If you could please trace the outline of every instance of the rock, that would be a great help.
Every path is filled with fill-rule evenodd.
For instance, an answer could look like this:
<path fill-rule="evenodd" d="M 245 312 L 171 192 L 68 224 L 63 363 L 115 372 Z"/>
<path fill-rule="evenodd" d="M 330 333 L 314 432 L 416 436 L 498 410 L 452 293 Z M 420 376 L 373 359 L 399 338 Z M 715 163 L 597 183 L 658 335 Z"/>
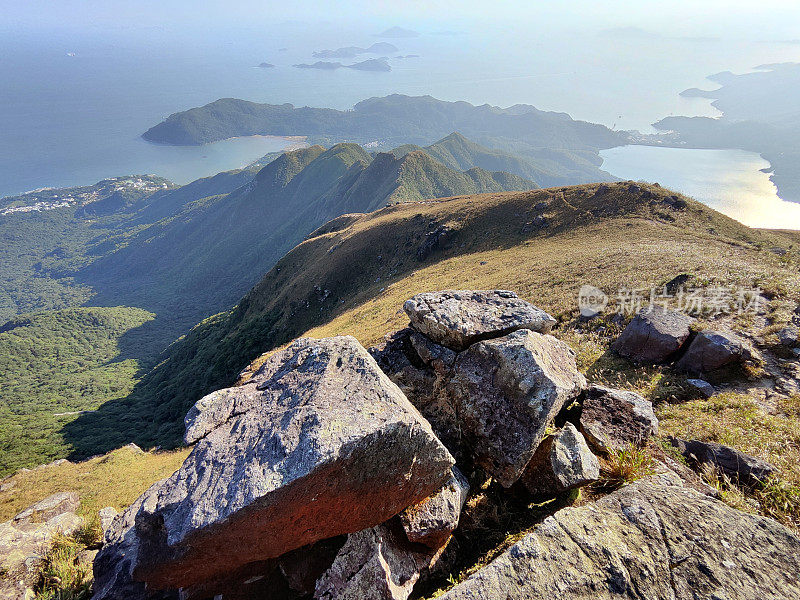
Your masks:
<path fill-rule="evenodd" d="M 79 496 L 73 492 L 64 492 L 55 494 L 33 505 L 10 520 L 0 524 L 0 598 L 7 598 L 11 599 L 33 597 L 32 589 L 37 582 L 42 559 L 52 545 L 54 537 L 59 533 L 70 535 L 83 525 L 83 519 L 72 512 L 79 507 Z"/>
<path fill-rule="evenodd" d="M 403 511 L 400 516 L 403 528 L 409 541 L 424 544 L 433 549 L 437 549 L 443 546 L 458 525 L 461 511 L 468 495 L 469 489 L 469 484 L 466 479 L 457 468 L 453 467 L 451 476 L 449 480 L 440 491 L 419 503 Z"/>
<path fill-rule="evenodd" d="M 233 571 L 249 563 L 274 558 L 316 541 L 374 526 L 438 491 L 448 478 L 454 460 L 433 433 L 430 426 L 354 338 L 345 336 L 320 340 L 300 339 L 269 358 L 246 385 L 218 391 L 200 400 L 187 415 L 185 440 L 196 445 L 179 470 L 140 504 L 133 519 L 140 549 L 134 560 L 133 577 L 156 589 L 190 587 Z"/>
<path fill-rule="evenodd" d="M 465 442 L 476 462 L 505 487 L 512 485 L 520 476 L 542 440 L 547 427 L 566 402 L 578 396 L 585 386 L 585 380 L 576 367 L 574 352 L 564 343 L 549 335 L 543 335 L 527 329 L 521 329 L 501 338 L 475 343 L 459 355 L 453 369 L 454 375 L 447 387 Z"/>
<path fill-rule="evenodd" d="M 758 485 L 775 472 L 775 467 L 764 460 L 748 455 L 728 446 L 697 440 L 684 440 L 677 438 L 670 438 L 672 445 L 678 449 L 684 457 L 697 465 L 708 464 L 732 479 L 746 485 Z"/>
<path fill-rule="evenodd" d="M 406 301 L 403 308 L 409 317 L 413 328 L 436 343 L 456 351 L 461 351 L 477 341 L 499 337 L 519 329 L 528 329 L 542 333 L 549 333 L 556 321 L 544 311 L 518 298 L 515 293 L 503 290 L 483 291 L 445 291 L 419 294 Z"/>
<path fill-rule="evenodd" d="M 665 361 L 675 354 L 689 337 L 690 333 L 690 327 L 694 319 L 684 314 L 652 305 L 639 311 L 612 346 L 612 349 L 620 355 L 635 362 L 646 363 L 657 363 Z"/>
<path fill-rule="evenodd" d="M 572 489 L 580 487 L 599 479 L 599 461 L 589 448 L 584 438 L 571 423 L 567 423 L 557 433 L 546 437 L 537 450 L 527 467 L 522 477 L 522 482 L 531 494 L 538 497 L 551 497 Z"/>
<path fill-rule="evenodd" d="M 638 194 L 642 191 L 641 187 L 635 184 L 630 184 L 627 189 L 630 193 L 634 194 Z"/>
<path fill-rule="evenodd" d="M 18 523 L 43 523 L 54 517 L 67 513 L 75 512 L 80 507 L 80 499 L 77 493 L 73 492 L 61 492 L 52 495 L 34 504 L 14 517 L 14 521 Z"/>
<path fill-rule="evenodd" d="M 347 541 L 340 551 L 331 567 L 317 582 L 314 596 L 315 600 L 406 600 L 411 593 L 422 572 L 434 562 L 437 556 L 424 546 L 410 544 L 401 530 L 393 523 L 387 523 L 349 535 Z"/>
<path fill-rule="evenodd" d="M 641 444 L 658 433 L 658 421 L 654 413 L 651 402 L 634 392 L 613 389 L 593 384 L 586 390 L 580 421 L 580 428 L 590 445 L 598 452 L 605 453 L 622 448 L 628 444 Z"/>
<path fill-rule="evenodd" d="M 290 589 L 294 592 L 303 596 L 309 596 L 314 593 L 317 580 L 331 567 L 339 552 L 347 540 L 345 536 L 327 539 L 314 544 L 300 548 L 284 555 L 278 559 L 279 567 Z"/>
<path fill-rule="evenodd" d="M 101 528 L 105 537 L 106 532 L 109 531 L 114 520 L 119 514 L 117 510 L 113 507 L 109 507 L 102 508 L 99 512 L 99 516 Z"/>
<path fill-rule="evenodd" d="M 752 352 L 744 340 L 732 332 L 720 330 L 719 331 L 705 330 L 697 334 L 684 355 L 676 364 L 676 368 L 685 371 L 698 374 L 711 373 L 724 367 L 741 364 L 753 357 Z"/>
<path fill-rule="evenodd" d="M 444 225 L 439 225 L 438 227 L 426 234 L 425 238 L 418 248 L 416 254 L 418 260 L 423 261 L 429 257 L 433 252 L 444 247 L 450 240 L 453 236 L 455 232 L 452 228 Z"/>
<path fill-rule="evenodd" d="M 718 501 L 681 486 L 674 477 L 659 476 L 640 480 L 592 504 L 560 510 L 488 565 L 443 595 L 439 600 L 468 600 L 501 598 L 505 600 L 584 600 L 592 597 L 612 600 L 668 599 L 749 600 L 755 599 L 792 600 L 800 597 L 800 538 L 790 530 L 771 519 L 740 512 Z"/>
<path fill-rule="evenodd" d="M 104 544 L 95 558 L 93 569 L 94 580 L 92 600 L 179 600 L 178 591 L 174 589 L 161 591 L 146 588 L 144 583 L 133 579 L 132 572 L 141 548 L 141 542 L 135 527 L 135 518 L 141 508 L 146 504 L 152 506 L 157 501 L 158 493 L 168 480 L 164 479 L 154 484 L 132 504 L 112 521 L 108 529 L 104 531 Z"/>
<path fill-rule="evenodd" d="M 450 358 L 446 353 L 451 353 L 453 363 L 455 359 L 455 352 L 433 343 L 409 327 L 387 335 L 382 342 L 369 350 L 379 366 L 400 389 L 430 423 L 435 433 L 457 460 L 462 458 L 458 455 L 460 434 L 454 409 L 444 389 L 451 369 Z M 417 349 L 425 355 L 430 364 L 426 364 L 420 356 Z"/>
<path fill-rule="evenodd" d="M 796 325 L 790 325 L 780 330 L 777 335 L 781 345 L 788 346 L 795 346 L 798 342 L 798 338 L 800 330 Z"/>
<path fill-rule="evenodd" d="M 709 383 L 704 380 L 700 379 L 687 379 L 686 381 L 689 386 L 696 392 L 702 395 L 703 397 L 708 398 L 712 397 L 715 393 L 714 387 Z"/>

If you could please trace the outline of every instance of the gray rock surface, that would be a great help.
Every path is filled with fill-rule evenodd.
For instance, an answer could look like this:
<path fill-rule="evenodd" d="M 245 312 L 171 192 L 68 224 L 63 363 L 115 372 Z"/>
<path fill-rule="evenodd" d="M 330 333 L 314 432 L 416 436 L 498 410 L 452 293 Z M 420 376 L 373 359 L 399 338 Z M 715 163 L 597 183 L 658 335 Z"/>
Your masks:
<path fill-rule="evenodd" d="M 800 335 L 800 329 L 797 325 L 790 324 L 779 331 L 777 335 L 781 344 L 785 346 L 795 346 L 798 342 L 798 338 Z"/>
<path fill-rule="evenodd" d="M 465 477 L 457 468 L 453 467 L 451 477 L 440 491 L 417 504 L 404 510 L 400 515 L 404 530 L 409 541 L 424 544 L 430 548 L 437 549 L 443 545 L 458 526 L 460 514 L 469 492 L 469 484 Z"/>
<path fill-rule="evenodd" d="M 59 533 L 70 534 L 83 525 L 83 519 L 75 514 L 79 504 L 79 496 L 73 492 L 62 492 L 48 497 L 21 512 L 12 519 L 0 525 L 0 599 L 15 599 L 33 597 L 32 589 L 38 579 L 38 569 L 44 556 L 52 545 L 54 537 Z"/>
<path fill-rule="evenodd" d="M 196 445 L 180 469 L 137 507 L 134 520 L 139 549 L 134 561 L 133 577 L 156 589 L 193 586 L 253 562 L 270 559 L 316 541 L 374 526 L 438 491 L 448 478 L 454 460 L 432 432 L 430 426 L 354 338 L 347 336 L 319 340 L 299 339 L 271 357 L 245 386 L 218 391 L 200 400 L 186 417 L 186 440 Z"/>
<path fill-rule="evenodd" d="M 722 368 L 743 363 L 753 357 L 752 351 L 748 344 L 739 336 L 729 331 L 708 329 L 697 333 L 686 352 L 681 358 L 676 365 L 678 369 L 697 374 L 711 373 Z"/>
<path fill-rule="evenodd" d="M 521 299 L 513 292 L 502 290 L 479 291 L 473 290 L 450 290 L 419 294 L 406 301 L 403 308 L 411 320 L 412 327 L 436 343 L 456 351 L 461 351 L 477 341 L 501 336 L 518 329 L 528 329 L 543 333 L 549 333 L 556 321 L 544 311 Z"/>
<path fill-rule="evenodd" d="M 586 391 L 580 421 L 580 431 L 596 452 L 605 453 L 619 449 L 628 444 L 641 444 L 658 433 L 658 421 L 653 410 L 652 403 L 635 392 L 619 390 L 592 384 Z"/>
<path fill-rule="evenodd" d="M 758 485 L 775 472 L 775 467 L 766 461 L 746 454 L 728 446 L 697 440 L 684 440 L 676 438 L 670 438 L 672 445 L 678 449 L 685 458 L 698 465 L 707 464 L 712 466 L 725 475 L 746 485 Z"/>
<path fill-rule="evenodd" d="M 686 382 L 693 390 L 701 395 L 706 398 L 710 398 L 715 394 L 715 390 L 713 386 L 708 382 L 704 380 L 700 379 L 687 379 Z"/>
<path fill-rule="evenodd" d="M 105 537 L 106 532 L 110 530 L 115 518 L 119 515 L 118 511 L 114 507 L 105 507 L 99 511 L 99 516 L 101 528 Z"/>
<path fill-rule="evenodd" d="M 648 363 L 658 363 L 666 360 L 677 352 L 690 336 L 690 326 L 695 320 L 687 315 L 657 306 L 650 306 L 639 311 L 612 346 L 613 350 L 622 356 L 630 359 L 635 362 Z"/>
<path fill-rule="evenodd" d="M 634 483 L 592 504 L 559 511 L 491 563 L 439 598 L 443 600 L 475 600 L 492 599 L 515 600 L 645 600 L 794 600 L 800 597 L 800 538 L 774 520 L 743 513 L 693 490 L 680 486 L 674 477 L 659 476 Z"/>
<path fill-rule="evenodd" d="M 600 471 L 599 460 L 591 451 L 585 440 L 572 423 L 567 423 L 556 433 L 545 437 L 523 473 L 522 482 L 533 496 L 554 496 L 569 490 L 583 486 L 599 479 Z"/>
<path fill-rule="evenodd" d="M 455 408 L 458 423 L 465 440 L 476 462 L 505 487 L 512 485 L 521 475 L 543 438 L 547 427 L 566 402 L 578 396 L 585 386 L 585 380 L 576 367 L 574 352 L 564 342 L 523 328 L 504 337 L 475 343 L 458 356 L 453 369 L 454 375 L 446 388 Z"/>
<path fill-rule="evenodd" d="M 403 531 L 392 522 L 351 534 L 330 568 L 317 582 L 314 596 L 315 600 L 406 600 L 411 593 L 422 572 L 434 562 L 438 555 L 425 546 L 411 544 L 404 537 Z"/>

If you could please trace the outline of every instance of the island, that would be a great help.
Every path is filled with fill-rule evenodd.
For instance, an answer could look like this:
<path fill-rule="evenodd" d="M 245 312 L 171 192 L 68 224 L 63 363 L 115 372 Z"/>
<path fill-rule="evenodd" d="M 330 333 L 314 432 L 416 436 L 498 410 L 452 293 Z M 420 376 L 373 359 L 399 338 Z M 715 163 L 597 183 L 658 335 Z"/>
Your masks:
<path fill-rule="evenodd" d="M 376 35 L 377 37 L 390 38 L 406 38 L 419 37 L 420 34 L 418 32 L 408 29 L 403 28 L 396 26 L 394 26 Z"/>
<path fill-rule="evenodd" d="M 361 54 L 389 54 L 398 52 L 398 48 L 392 44 L 385 42 L 378 42 L 366 48 L 355 46 L 344 47 L 333 50 L 322 50 L 313 52 L 312 55 L 315 58 L 353 58 Z"/>

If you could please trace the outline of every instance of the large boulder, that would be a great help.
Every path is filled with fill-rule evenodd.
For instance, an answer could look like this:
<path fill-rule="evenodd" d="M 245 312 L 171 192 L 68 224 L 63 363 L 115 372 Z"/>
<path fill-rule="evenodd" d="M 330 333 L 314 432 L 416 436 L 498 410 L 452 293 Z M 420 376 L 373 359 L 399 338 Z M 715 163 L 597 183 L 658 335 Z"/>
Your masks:
<path fill-rule="evenodd" d="M 502 290 L 483 291 L 467 290 L 451 290 L 419 294 L 406 301 L 403 308 L 411 320 L 412 327 L 436 343 L 456 351 L 461 351 L 477 341 L 501 336 L 518 329 L 527 329 L 548 334 L 557 321 L 544 311 L 521 299 L 514 292 Z"/>
<path fill-rule="evenodd" d="M 800 597 L 800 537 L 772 519 L 743 513 L 693 490 L 680 486 L 674 477 L 660 476 L 639 481 L 589 505 L 559 511 L 489 564 L 443 595 L 439 600 L 470 600 L 496 598 L 507 600 L 584 600 L 590 598 L 609 600 L 673 599 L 744 600 L 760 599 L 793 600 Z"/>
<path fill-rule="evenodd" d="M 734 480 L 746 485 L 758 485 L 775 472 L 775 467 L 766 461 L 749 455 L 730 447 L 711 442 L 696 440 L 684 440 L 677 438 L 670 438 L 672 445 L 677 448 L 686 459 L 697 465 L 709 465 L 723 474 Z"/>
<path fill-rule="evenodd" d="M 79 496 L 73 492 L 63 492 L 49 496 L 16 515 L 13 519 L 0 524 L 0 598 L 12 599 L 33 597 L 32 589 L 38 578 L 38 569 L 46 553 L 50 548 L 56 535 L 60 533 L 70 534 L 76 531 L 83 523 L 83 519 L 75 514 L 79 506 Z"/>
<path fill-rule="evenodd" d="M 614 343 L 611 348 L 622 356 L 635 362 L 646 363 L 657 363 L 665 361 L 676 353 L 683 345 L 690 336 L 690 327 L 695 320 L 690 316 L 658 306 L 652 305 L 640 310 Z"/>
<path fill-rule="evenodd" d="M 658 421 L 653 410 L 652 403 L 635 392 L 613 389 L 598 385 L 592 385 L 586 390 L 580 420 L 580 428 L 587 441 L 597 452 L 606 453 L 619 449 L 629 444 L 641 444 L 658 433 Z"/>
<path fill-rule="evenodd" d="M 315 600 L 407 600 L 422 572 L 433 564 L 440 554 L 424 546 L 410 543 L 396 523 L 392 521 L 350 535 L 329 570 L 324 573 L 317 582 L 314 596 Z"/>
<path fill-rule="evenodd" d="M 138 550 L 130 561 L 121 546 L 115 562 L 132 562 L 132 579 L 146 582 L 149 589 L 192 587 L 252 563 L 272 559 L 313 542 L 375 526 L 438 491 L 448 479 L 454 460 L 433 433 L 430 426 L 354 338 L 347 336 L 320 340 L 298 339 L 268 360 L 245 386 L 218 391 L 200 400 L 187 416 L 186 441 L 196 445 L 179 470 L 158 486 L 136 507 L 127 511 L 117 521 L 132 522 Z M 105 560 L 105 568 L 115 570 L 113 546 Z"/>
<path fill-rule="evenodd" d="M 469 489 L 469 483 L 463 475 L 457 468 L 453 467 L 451 477 L 441 490 L 418 504 L 408 508 L 400 515 L 404 530 L 409 541 L 424 544 L 430 548 L 437 549 L 443 546 L 458 525 L 461 511 L 468 495 Z"/>
<path fill-rule="evenodd" d="M 520 476 L 544 437 L 546 428 L 565 404 L 578 396 L 585 386 L 585 380 L 576 367 L 574 352 L 564 343 L 551 336 L 523 329 L 499 338 L 475 343 L 459 355 L 453 367 L 454 374 L 447 387 L 465 443 L 476 462 L 505 487 L 512 485 Z"/>
<path fill-rule="evenodd" d="M 585 485 L 599 479 L 600 471 L 599 461 L 589 448 L 584 438 L 571 423 L 566 423 L 557 433 L 545 437 L 523 473 L 522 482 L 533 496 L 553 496 Z"/>
<path fill-rule="evenodd" d="M 749 345 L 739 336 L 729 331 L 721 330 L 703 330 L 696 335 L 686 352 L 675 366 L 681 370 L 697 374 L 707 374 L 732 365 L 740 365 L 753 357 L 753 353 Z"/>

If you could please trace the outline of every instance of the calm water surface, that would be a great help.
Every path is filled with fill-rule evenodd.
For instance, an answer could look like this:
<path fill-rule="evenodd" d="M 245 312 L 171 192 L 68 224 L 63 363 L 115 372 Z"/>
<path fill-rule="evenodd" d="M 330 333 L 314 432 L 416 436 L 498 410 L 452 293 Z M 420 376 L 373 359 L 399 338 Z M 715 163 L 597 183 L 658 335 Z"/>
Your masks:
<path fill-rule="evenodd" d="M 762 169 L 769 169 L 771 165 L 758 154 L 741 150 L 719 150 L 666 148 L 630 145 L 602 151 L 603 169 L 621 178 L 655 182 L 691 197 L 749 226 L 756 227 L 791 229 L 800 229 L 800 204 L 783 200 L 778 196 L 776 188 Z"/>

